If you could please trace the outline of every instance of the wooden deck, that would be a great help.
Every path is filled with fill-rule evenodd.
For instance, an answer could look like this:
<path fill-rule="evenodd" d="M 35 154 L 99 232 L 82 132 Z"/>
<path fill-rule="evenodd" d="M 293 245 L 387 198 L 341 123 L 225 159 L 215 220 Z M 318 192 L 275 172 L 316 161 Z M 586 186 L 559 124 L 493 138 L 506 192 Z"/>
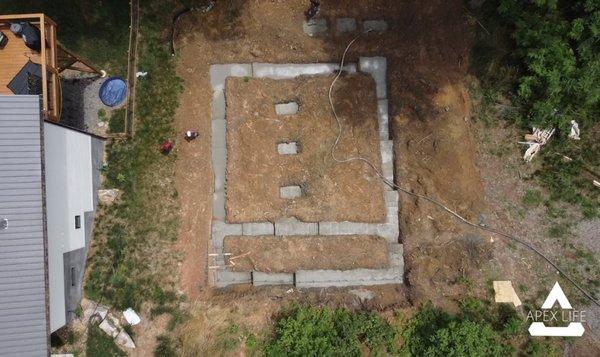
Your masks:
<path fill-rule="evenodd" d="M 0 94 L 15 94 L 6 86 L 29 60 L 42 66 L 42 106 L 45 119 L 58 121 L 60 117 L 61 103 L 57 52 L 56 24 L 43 14 L 23 14 L 21 15 L 0 15 L 0 30 L 10 39 L 5 47 L 0 50 Z M 40 29 L 42 46 L 40 53 L 36 53 L 28 48 L 21 38 L 14 36 L 10 30 L 10 22 L 27 21 Z"/>
<path fill-rule="evenodd" d="M 9 38 L 8 42 L 6 46 L 0 50 L 0 94 L 14 94 L 7 86 L 14 77 L 29 60 L 40 65 L 42 62 L 41 54 L 29 49 L 21 38 L 15 36 L 10 30 L 8 25 L 2 24 L 0 27 L 0 31 Z"/>

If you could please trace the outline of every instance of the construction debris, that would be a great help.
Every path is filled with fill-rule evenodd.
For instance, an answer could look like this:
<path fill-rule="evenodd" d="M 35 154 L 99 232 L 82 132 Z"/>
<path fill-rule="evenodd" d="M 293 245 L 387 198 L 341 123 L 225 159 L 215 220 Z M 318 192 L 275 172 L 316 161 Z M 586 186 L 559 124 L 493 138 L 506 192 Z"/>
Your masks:
<path fill-rule="evenodd" d="M 519 142 L 520 144 L 529 145 L 529 146 L 524 155 L 523 158 L 526 162 L 530 162 L 537 154 L 540 150 L 542 146 L 546 144 L 553 134 L 554 134 L 555 130 L 554 128 L 541 130 L 539 128 L 533 127 L 533 134 L 525 134 L 525 142 Z"/>
<path fill-rule="evenodd" d="M 495 303 L 512 303 L 516 307 L 520 306 L 521 302 L 514 289 L 512 285 L 511 281 L 493 281 L 493 286 L 495 293 Z"/>
<path fill-rule="evenodd" d="M 123 311 L 123 315 L 125 319 L 130 325 L 134 326 L 140 323 L 141 322 L 141 318 L 139 316 L 132 308 L 128 308 L 127 310 Z"/>
<path fill-rule="evenodd" d="M 102 204 L 109 205 L 113 204 L 119 197 L 121 193 L 119 189 L 101 189 L 99 190 L 98 191 L 98 199 Z"/>
<path fill-rule="evenodd" d="M 578 124 L 575 120 L 571 120 L 571 127 L 570 131 L 569 138 L 576 140 L 580 140 L 580 130 Z"/>

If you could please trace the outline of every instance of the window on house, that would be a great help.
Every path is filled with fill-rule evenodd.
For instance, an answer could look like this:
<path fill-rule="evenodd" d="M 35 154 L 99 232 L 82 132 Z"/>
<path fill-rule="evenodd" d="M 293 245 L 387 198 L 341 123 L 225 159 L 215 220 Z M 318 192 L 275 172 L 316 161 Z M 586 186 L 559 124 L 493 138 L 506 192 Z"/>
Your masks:
<path fill-rule="evenodd" d="M 81 227 L 81 217 L 80 215 L 76 215 L 75 218 L 75 227 L 76 229 L 80 229 Z"/>

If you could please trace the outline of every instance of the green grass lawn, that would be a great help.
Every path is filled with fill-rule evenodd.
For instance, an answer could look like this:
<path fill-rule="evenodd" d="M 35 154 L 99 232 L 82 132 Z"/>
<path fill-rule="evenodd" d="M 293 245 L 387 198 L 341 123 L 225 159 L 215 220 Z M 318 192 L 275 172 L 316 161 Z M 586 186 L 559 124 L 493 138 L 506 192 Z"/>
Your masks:
<path fill-rule="evenodd" d="M 130 10 L 128 1 L 118 0 L 24 0 L 20 1 L 0 1 L 0 14 L 31 13 L 42 12 L 49 16 L 57 23 L 58 29 L 57 33 L 59 41 L 69 49 L 112 75 L 125 75 L 127 64 L 127 53 L 129 38 Z"/>

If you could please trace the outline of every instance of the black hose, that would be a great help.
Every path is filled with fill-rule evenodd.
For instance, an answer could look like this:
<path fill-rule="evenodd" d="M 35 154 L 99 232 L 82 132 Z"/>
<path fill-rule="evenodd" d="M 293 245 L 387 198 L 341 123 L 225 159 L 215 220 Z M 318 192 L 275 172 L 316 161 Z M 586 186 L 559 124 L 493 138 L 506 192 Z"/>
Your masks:
<path fill-rule="evenodd" d="M 192 10 L 192 8 L 188 7 L 184 7 L 186 8 L 181 9 L 176 13 L 174 15 L 172 19 L 172 22 L 170 34 L 170 45 L 171 55 L 175 56 L 174 40 L 175 32 L 175 28 L 177 20 L 183 15 Z"/>

